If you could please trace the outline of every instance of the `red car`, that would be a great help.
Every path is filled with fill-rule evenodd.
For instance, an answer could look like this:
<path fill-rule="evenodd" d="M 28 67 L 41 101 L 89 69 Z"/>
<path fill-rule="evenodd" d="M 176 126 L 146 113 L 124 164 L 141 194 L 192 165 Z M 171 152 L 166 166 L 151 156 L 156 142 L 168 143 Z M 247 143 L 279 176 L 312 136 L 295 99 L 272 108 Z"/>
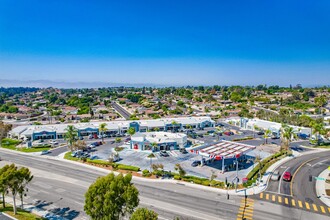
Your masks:
<path fill-rule="evenodd" d="M 286 172 L 282 175 L 284 176 L 282 177 L 284 181 L 289 181 L 287 182 L 291 181 L 292 176 L 290 172 Z"/>

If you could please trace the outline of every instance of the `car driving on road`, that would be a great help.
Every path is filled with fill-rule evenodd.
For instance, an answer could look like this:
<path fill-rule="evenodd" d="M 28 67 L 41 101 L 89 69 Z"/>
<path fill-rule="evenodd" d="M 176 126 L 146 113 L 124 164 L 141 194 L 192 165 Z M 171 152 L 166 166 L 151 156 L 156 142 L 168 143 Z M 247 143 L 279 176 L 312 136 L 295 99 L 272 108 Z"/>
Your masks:
<path fill-rule="evenodd" d="M 274 171 L 271 177 L 271 180 L 276 181 L 278 181 L 279 180 L 281 175 L 280 174 L 278 170 L 276 171 Z"/>
<path fill-rule="evenodd" d="M 291 173 L 287 171 L 287 172 L 284 173 L 282 179 L 285 181 L 290 182 L 292 177 Z"/>

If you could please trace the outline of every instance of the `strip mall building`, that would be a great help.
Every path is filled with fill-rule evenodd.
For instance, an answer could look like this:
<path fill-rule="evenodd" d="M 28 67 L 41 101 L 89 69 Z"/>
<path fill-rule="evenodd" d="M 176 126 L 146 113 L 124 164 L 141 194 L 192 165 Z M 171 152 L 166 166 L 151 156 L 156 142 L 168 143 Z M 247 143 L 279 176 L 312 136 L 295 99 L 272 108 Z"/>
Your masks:
<path fill-rule="evenodd" d="M 181 118 L 167 118 L 151 120 L 127 121 L 96 122 L 85 123 L 69 124 L 61 124 L 39 125 L 18 126 L 8 133 L 11 138 L 26 139 L 26 140 L 51 139 L 63 139 L 66 132 L 67 125 L 73 125 L 78 131 L 78 136 L 96 135 L 100 134 L 99 129 L 99 125 L 105 122 L 107 131 L 104 133 L 108 135 L 119 134 L 125 134 L 130 127 L 135 128 L 136 132 L 159 131 L 179 131 L 186 128 L 196 128 L 215 127 L 215 122 L 209 117 L 183 117 Z"/>

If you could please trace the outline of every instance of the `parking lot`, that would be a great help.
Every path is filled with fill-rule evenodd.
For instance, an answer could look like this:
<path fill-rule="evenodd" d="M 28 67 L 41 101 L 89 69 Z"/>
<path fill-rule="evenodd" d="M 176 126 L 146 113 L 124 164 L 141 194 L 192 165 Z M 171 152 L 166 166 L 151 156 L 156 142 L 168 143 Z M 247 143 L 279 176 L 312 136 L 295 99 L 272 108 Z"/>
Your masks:
<path fill-rule="evenodd" d="M 195 160 L 200 161 L 204 158 L 200 155 L 189 152 L 185 154 L 182 153 L 178 150 L 166 151 L 170 155 L 167 157 L 162 157 L 158 151 L 154 153 L 154 158 L 147 157 L 152 153 L 148 151 L 133 150 L 129 149 L 129 144 L 120 143 L 116 143 L 112 140 L 108 139 L 105 144 L 97 147 L 89 154 L 99 159 L 108 160 L 109 156 L 114 152 L 114 148 L 119 146 L 125 148 L 119 152 L 120 159 L 119 163 L 140 167 L 142 171 L 143 169 L 151 170 L 151 164 L 161 164 L 164 166 L 164 170 L 175 172 L 174 168 L 176 164 L 180 164 L 188 175 L 192 175 L 206 178 L 210 178 L 213 172 L 217 175 L 216 179 L 224 181 L 226 178 L 230 181 L 236 177 L 236 168 L 233 159 L 225 159 L 225 166 L 226 172 L 221 174 L 222 166 L 222 161 L 213 161 L 212 163 L 208 163 L 203 166 L 199 166 L 193 167 L 192 164 Z M 219 136 L 217 134 L 213 134 L 207 131 L 216 130 L 213 128 L 207 128 L 204 130 L 198 130 L 194 131 L 199 135 L 195 139 L 189 138 L 193 143 L 197 141 L 199 144 L 206 143 L 213 143 L 222 139 L 230 141 L 239 138 L 250 136 L 254 136 L 255 138 L 251 140 L 240 141 L 240 142 L 251 145 L 256 146 L 256 149 L 248 153 L 243 157 L 239 159 L 239 169 L 238 174 L 240 181 L 247 175 L 254 166 L 254 161 L 255 157 L 265 158 L 278 151 L 279 149 L 280 139 L 268 139 L 268 144 L 264 145 L 265 139 L 260 135 L 255 134 L 251 131 L 245 131 L 233 126 L 225 125 L 222 130 L 228 130 L 233 131 L 234 134 L 229 136 L 225 135 Z"/>

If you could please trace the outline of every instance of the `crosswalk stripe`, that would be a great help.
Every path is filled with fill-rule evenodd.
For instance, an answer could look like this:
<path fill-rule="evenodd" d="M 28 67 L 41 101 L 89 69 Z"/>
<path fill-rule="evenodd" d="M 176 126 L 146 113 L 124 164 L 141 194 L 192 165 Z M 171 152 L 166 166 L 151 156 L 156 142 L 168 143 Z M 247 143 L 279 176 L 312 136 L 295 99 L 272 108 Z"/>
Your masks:
<path fill-rule="evenodd" d="M 269 200 L 269 194 L 266 194 L 266 200 Z"/>
<path fill-rule="evenodd" d="M 322 213 L 326 213 L 326 212 L 323 206 L 320 206 L 320 208 L 322 212 Z"/>
<path fill-rule="evenodd" d="M 296 204 L 294 199 L 292 199 L 291 202 L 292 202 L 292 206 L 295 206 Z"/>
<path fill-rule="evenodd" d="M 305 202 L 306 208 L 306 209 L 310 210 L 310 206 L 309 203 Z"/>
<path fill-rule="evenodd" d="M 278 196 L 278 202 L 281 203 L 282 203 L 282 197 L 280 196 Z"/>
<path fill-rule="evenodd" d="M 244 219 L 251 220 L 254 218 L 248 216 L 244 216 Z M 238 220 L 242 220 L 243 218 L 243 216 L 240 216 L 236 219 Z"/>
<path fill-rule="evenodd" d="M 275 195 L 272 195 L 272 201 L 275 201 Z"/>
<path fill-rule="evenodd" d="M 240 211 L 253 212 L 253 209 L 245 209 L 241 207 L 239 210 Z"/>
<path fill-rule="evenodd" d="M 260 198 L 263 199 L 263 193 L 260 193 Z"/>
<path fill-rule="evenodd" d="M 253 214 L 254 213 L 251 213 L 239 211 L 238 214 L 240 215 L 244 215 L 244 217 L 247 216 L 251 216 L 252 218 Z"/>
<path fill-rule="evenodd" d="M 288 198 L 284 198 L 285 202 L 285 204 L 288 204 Z"/>
<path fill-rule="evenodd" d="M 317 213 L 318 209 L 317 207 L 314 203 L 312 206 L 313 206 L 314 211 L 316 211 Z"/>
<path fill-rule="evenodd" d="M 302 208 L 303 206 L 302 207 L 302 203 L 299 199 L 298 201 L 299 207 Z"/>

